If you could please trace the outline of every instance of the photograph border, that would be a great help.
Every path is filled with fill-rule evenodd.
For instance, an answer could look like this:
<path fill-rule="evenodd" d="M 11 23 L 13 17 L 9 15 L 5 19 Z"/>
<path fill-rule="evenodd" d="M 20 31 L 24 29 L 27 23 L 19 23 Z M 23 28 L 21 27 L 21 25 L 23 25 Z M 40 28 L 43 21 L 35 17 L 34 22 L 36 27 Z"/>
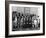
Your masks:
<path fill-rule="evenodd" d="M 45 35 L 45 3 L 39 2 L 31 2 L 19 1 L 5 1 L 5 37 L 18 37 L 29 36 L 36 36 Z M 16 4 L 20 3 L 19 4 L 23 3 L 24 4 L 28 4 L 39 5 L 43 5 L 43 33 L 32 34 L 28 34 L 18 35 L 8 35 L 9 33 L 9 29 L 8 31 L 9 27 L 9 22 L 8 24 L 9 20 L 9 4 L 15 4 L 18 3 Z"/>

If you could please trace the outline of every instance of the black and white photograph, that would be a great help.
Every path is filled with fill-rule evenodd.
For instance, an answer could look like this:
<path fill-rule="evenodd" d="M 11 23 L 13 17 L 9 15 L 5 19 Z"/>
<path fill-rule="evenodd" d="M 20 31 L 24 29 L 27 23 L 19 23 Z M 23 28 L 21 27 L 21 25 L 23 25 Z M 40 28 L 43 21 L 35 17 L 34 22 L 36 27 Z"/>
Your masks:
<path fill-rule="evenodd" d="M 12 31 L 22 31 L 35 30 L 40 30 L 40 14 L 38 14 L 38 8 L 36 7 L 17 7 L 13 6 L 12 9 L 13 10 L 12 13 Z"/>
<path fill-rule="evenodd" d="M 9 6 L 8 10 L 8 14 L 7 12 L 8 16 L 8 27 L 7 25 L 8 29 L 7 28 L 8 32 L 8 36 L 13 36 L 11 35 L 15 36 L 17 35 L 20 36 L 26 35 L 24 36 L 28 35 L 32 35 L 30 36 L 37 35 L 44 35 L 44 15 L 43 17 L 44 13 L 44 3 L 34 3 L 30 2 L 32 3 L 26 2 L 22 2 L 24 3 L 21 2 L 19 3 L 12 3 L 14 4 L 10 3 L 9 2 L 8 8 Z"/>

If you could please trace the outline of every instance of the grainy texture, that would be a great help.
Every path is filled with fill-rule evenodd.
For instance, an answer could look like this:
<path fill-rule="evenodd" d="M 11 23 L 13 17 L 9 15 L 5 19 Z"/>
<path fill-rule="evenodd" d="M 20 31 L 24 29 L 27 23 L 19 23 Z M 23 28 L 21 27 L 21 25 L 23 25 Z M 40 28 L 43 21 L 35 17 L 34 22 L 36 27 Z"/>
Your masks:
<path fill-rule="evenodd" d="M 40 16 L 38 14 L 38 8 L 34 7 L 14 7 L 13 5 L 12 9 L 13 13 L 12 11 L 12 27 L 13 25 L 12 30 L 15 31 L 19 31 L 32 30 L 40 30 L 40 17 L 39 19 Z"/>

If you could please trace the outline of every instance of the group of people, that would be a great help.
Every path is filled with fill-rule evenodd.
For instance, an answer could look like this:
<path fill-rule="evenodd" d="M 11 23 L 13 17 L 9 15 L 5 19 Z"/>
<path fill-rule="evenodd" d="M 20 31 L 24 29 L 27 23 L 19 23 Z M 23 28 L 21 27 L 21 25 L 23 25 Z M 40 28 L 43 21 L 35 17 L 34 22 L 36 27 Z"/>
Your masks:
<path fill-rule="evenodd" d="M 34 14 L 30 15 L 32 14 L 22 14 L 24 13 L 20 14 L 22 13 L 13 12 L 12 19 L 14 28 L 19 28 L 17 29 L 22 28 L 36 28 L 40 27 L 40 20 L 39 16 L 38 16 Z"/>

